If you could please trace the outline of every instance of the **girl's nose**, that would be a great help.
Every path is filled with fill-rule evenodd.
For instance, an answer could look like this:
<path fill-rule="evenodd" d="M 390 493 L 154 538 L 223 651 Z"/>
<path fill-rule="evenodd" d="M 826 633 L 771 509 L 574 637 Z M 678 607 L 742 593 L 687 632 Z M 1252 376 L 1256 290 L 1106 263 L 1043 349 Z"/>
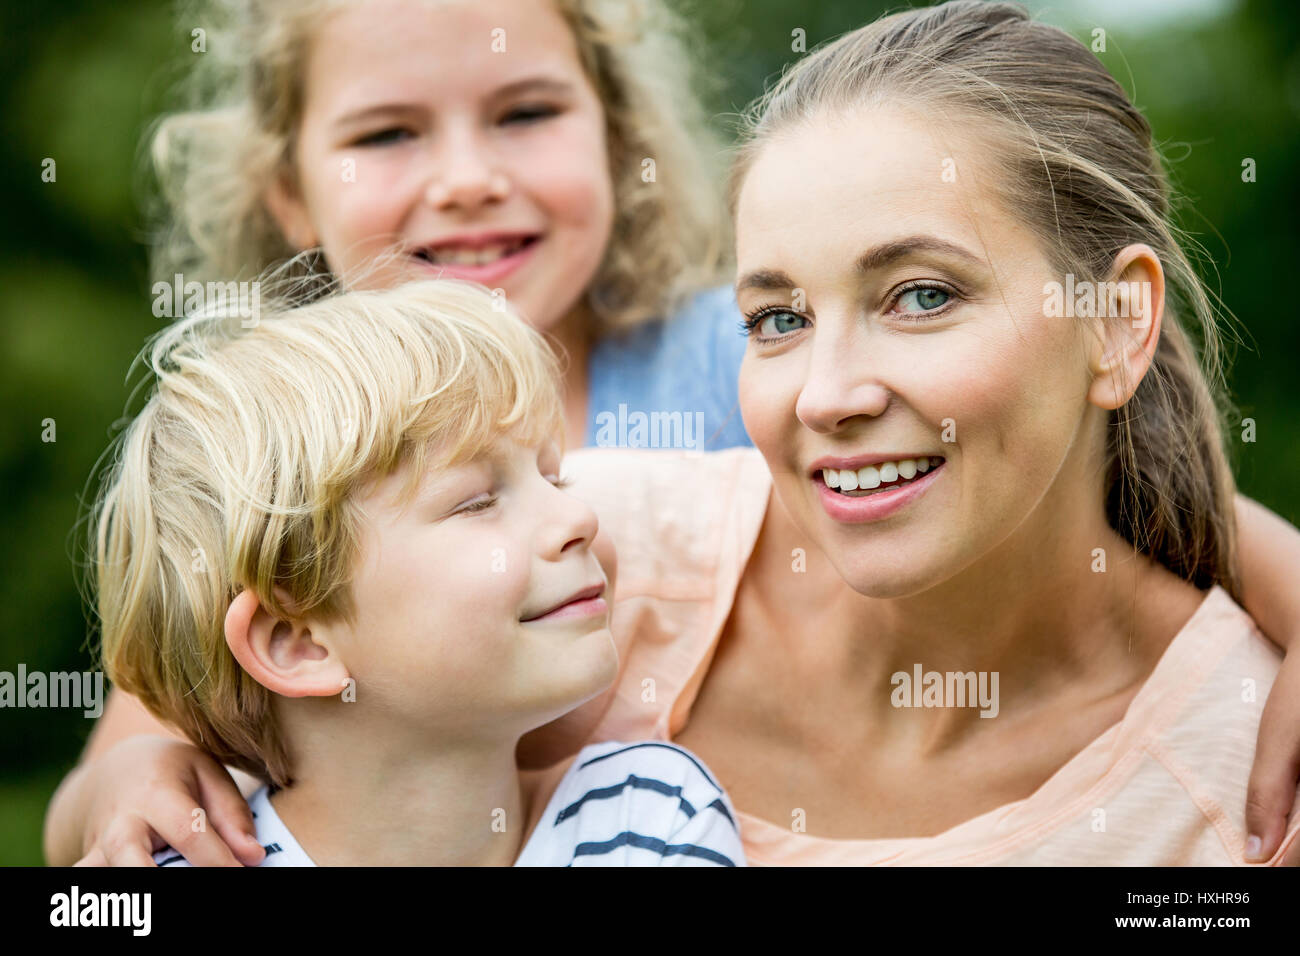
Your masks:
<path fill-rule="evenodd" d="M 440 210 L 456 207 L 465 209 L 503 200 L 510 194 L 511 181 L 472 145 L 461 143 L 448 149 L 449 156 L 438 167 L 426 188 L 425 199 L 430 205 Z"/>

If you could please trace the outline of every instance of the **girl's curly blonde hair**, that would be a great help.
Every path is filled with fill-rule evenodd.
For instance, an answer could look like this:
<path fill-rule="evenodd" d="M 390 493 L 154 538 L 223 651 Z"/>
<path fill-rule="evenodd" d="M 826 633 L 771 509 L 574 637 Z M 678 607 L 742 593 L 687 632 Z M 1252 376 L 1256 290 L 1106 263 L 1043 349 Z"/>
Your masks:
<path fill-rule="evenodd" d="M 150 161 L 159 186 L 151 269 L 155 279 L 169 280 L 176 272 L 203 283 L 259 274 L 288 263 L 295 271 L 323 270 L 323 256 L 297 256 L 264 205 L 263 194 L 274 177 L 290 172 L 303 95 L 301 79 L 313 32 L 332 9 L 362 0 L 197 0 L 186 5 L 181 21 L 203 30 L 204 50 L 182 83 L 183 109 L 159 119 L 150 139 Z M 668 314 L 693 292 L 725 281 L 731 246 L 728 220 L 714 163 L 722 154 L 693 91 L 695 85 L 681 21 L 661 0 L 551 0 L 572 30 L 582 65 L 603 106 L 616 211 L 612 237 L 586 298 L 602 333 Z M 642 181 L 642 161 L 654 159 L 655 182 Z"/>

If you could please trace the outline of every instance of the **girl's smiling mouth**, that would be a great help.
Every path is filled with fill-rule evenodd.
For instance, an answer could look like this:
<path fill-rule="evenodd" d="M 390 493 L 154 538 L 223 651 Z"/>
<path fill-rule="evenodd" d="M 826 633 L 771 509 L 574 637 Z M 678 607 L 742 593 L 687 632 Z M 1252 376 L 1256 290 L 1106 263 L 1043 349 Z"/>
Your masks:
<path fill-rule="evenodd" d="M 423 268 L 433 270 L 439 277 L 464 279 L 487 285 L 501 280 L 521 266 L 529 259 L 541 238 L 540 234 L 490 234 L 478 236 L 455 237 L 418 247 L 411 254 Z"/>

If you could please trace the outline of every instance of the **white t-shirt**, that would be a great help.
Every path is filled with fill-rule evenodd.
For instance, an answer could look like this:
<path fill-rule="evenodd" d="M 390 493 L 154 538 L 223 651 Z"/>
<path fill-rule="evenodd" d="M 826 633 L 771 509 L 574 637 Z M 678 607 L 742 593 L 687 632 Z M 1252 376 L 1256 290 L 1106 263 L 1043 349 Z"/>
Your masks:
<path fill-rule="evenodd" d="M 668 742 L 650 741 L 638 743 L 605 743 L 584 747 L 569 766 L 514 866 L 744 866 L 745 861 L 735 813 L 727 796 L 700 759 L 686 749 Z M 248 798 L 258 840 L 267 851 L 261 866 L 316 866 L 284 824 L 269 801 L 269 789 L 264 787 Z M 168 846 L 153 856 L 158 866 L 190 866 L 183 856 Z"/>

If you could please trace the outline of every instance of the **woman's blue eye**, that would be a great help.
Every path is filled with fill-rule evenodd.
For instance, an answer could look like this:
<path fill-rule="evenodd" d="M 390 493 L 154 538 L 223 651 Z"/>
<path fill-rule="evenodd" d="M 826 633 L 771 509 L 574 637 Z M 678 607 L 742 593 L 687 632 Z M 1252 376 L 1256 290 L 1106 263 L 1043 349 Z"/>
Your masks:
<path fill-rule="evenodd" d="M 898 302 L 900 306 L 910 301 L 915 303 L 916 308 L 904 308 L 899 311 L 916 312 L 932 311 L 942 307 L 950 300 L 951 294 L 939 287 L 922 287 L 912 289 L 905 292 L 899 297 Z"/>
<path fill-rule="evenodd" d="M 760 312 L 751 316 L 746 324 L 747 329 L 751 334 L 756 332 L 759 339 L 780 337 L 806 326 L 807 320 L 803 317 L 791 312 L 779 310 Z"/>

